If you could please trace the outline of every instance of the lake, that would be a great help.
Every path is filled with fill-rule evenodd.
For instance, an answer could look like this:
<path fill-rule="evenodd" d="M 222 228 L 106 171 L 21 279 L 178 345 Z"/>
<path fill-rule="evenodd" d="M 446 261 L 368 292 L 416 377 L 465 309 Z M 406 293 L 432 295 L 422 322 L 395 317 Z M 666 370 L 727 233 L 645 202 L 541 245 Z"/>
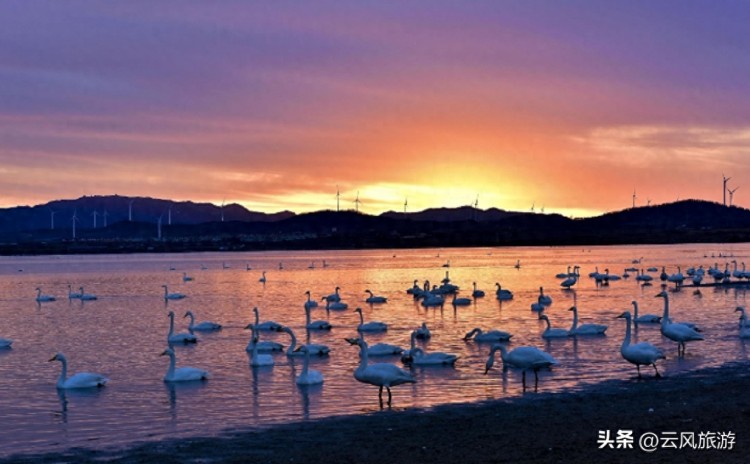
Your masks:
<path fill-rule="evenodd" d="M 461 339 L 473 327 L 504 330 L 514 334 L 508 348 L 529 344 L 546 350 L 560 362 L 550 371 L 540 371 L 539 392 L 566 391 L 609 379 L 633 379 L 637 371 L 619 355 L 626 322 L 615 318 L 637 300 L 642 313 L 662 314 L 663 300 L 654 297 L 660 290 L 658 278 L 662 265 L 670 272 L 698 265 L 724 267 L 726 262 L 750 260 L 750 244 L 691 244 L 666 246 L 538 247 L 337 251 L 9 257 L 0 258 L 0 337 L 14 339 L 13 348 L 0 350 L 0 409 L 4 425 L 0 440 L 0 454 L 54 451 L 72 447 L 119 447 L 142 441 L 202 435 L 345 414 L 366 414 L 380 411 L 376 387 L 359 383 L 352 376 L 359 362 L 357 349 L 343 339 L 357 335 L 358 316 L 352 309 L 362 307 L 365 319 L 388 322 L 388 332 L 366 336 L 368 343 L 386 342 L 408 348 L 410 332 L 426 321 L 433 337 L 421 345 L 428 351 L 446 351 L 460 356 L 455 367 L 412 368 L 417 383 L 393 387 L 393 408 L 429 408 L 435 405 L 534 395 L 533 389 L 522 392 L 520 371 L 512 369 L 503 375 L 500 360 L 486 376 L 483 369 L 491 345 Z M 738 338 L 737 305 L 746 305 L 747 287 L 706 287 L 698 297 L 690 287 L 669 293 L 671 318 L 699 323 L 707 341 L 688 343 L 686 357 L 677 358 L 677 344 L 661 336 L 658 325 L 641 325 L 635 334 L 638 341 L 648 341 L 664 349 L 667 359 L 657 363 L 663 376 L 748 358 L 746 344 Z M 311 367 L 326 376 L 323 386 L 300 388 L 294 382 L 302 367 L 302 359 L 274 353 L 275 366 L 251 369 L 246 348 L 251 332 L 243 328 L 254 320 L 252 308 L 258 306 L 262 320 L 273 320 L 289 326 L 304 340 L 306 289 L 318 300 L 338 286 L 349 310 L 325 312 L 323 304 L 311 314 L 314 319 L 328 319 L 334 327 L 330 332 L 310 332 L 310 342 L 329 345 L 330 357 L 311 360 Z M 194 311 L 197 321 L 210 320 L 223 324 L 221 332 L 198 334 L 198 344 L 175 347 L 178 366 L 197 366 L 211 372 L 209 381 L 172 386 L 162 382 L 169 360 L 164 356 L 170 311 L 175 311 L 177 331 L 187 330 L 186 310 Z M 471 296 L 472 281 L 488 295 L 465 307 L 424 308 L 405 292 L 415 280 L 438 284 L 447 274 L 463 296 Z M 545 325 L 529 307 L 536 299 L 541 285 L 554 302 L 545 312 L 554 326 L 569 328 L 572 322 L 571 306 L 576 303 L 581 321 L 609 325 L 606 335 L 545 341 L 540 337 Z M 96 371 L 111 378 L 106 388 L 59 392 L 55 386 L 61 365 L 48 361 L 57 351 L 67 355 L 70 372 Z M 631 265 L 639 268 L 658 267 L 653 287 L 642 287 L 632 277 L 598 287 L 587 275 L 596 268 L 620 275 Z M 574 265 L 581 266 L 581 278 L 572 291 L 562 290 L 555 275 Z M 98 295 L 95 301 L 68 300 L 68 285 Z M 497 301 L 494 291 L 496 281 L 514 293 L 513 301 Z M 366 289 L 389 298 L 387 303 L 370 305 L 364 302 Z M 263 332 L 261 339 L 290 344 L 288 334 Z M 39 304 L 35 300 L 37 286 L 58 300 Z M 163 287 L 188 296 L 165 304 Z M 397 356 L 369 360 L 403 365 Z M 642 372 L 649 379 L 654 370 L 647 366 Z M 260 283 L 261 272 L 266 271 L 267 283 Z M 183 271 L 195 279 L 184 283 Z"/>

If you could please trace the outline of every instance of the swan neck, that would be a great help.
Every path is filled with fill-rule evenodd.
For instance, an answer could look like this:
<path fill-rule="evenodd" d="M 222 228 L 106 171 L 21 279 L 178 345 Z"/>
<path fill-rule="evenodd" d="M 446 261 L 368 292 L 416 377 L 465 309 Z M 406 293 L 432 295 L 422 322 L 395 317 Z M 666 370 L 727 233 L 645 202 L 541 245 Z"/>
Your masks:
<path fill-rule="evenodd" d="M 311 317 L 310 310 L 306 305 L 305 309 L 306 317 L 306 323 L 308 327 L 311 323 Z"/>
<path fill-rule="evenodd" d="M 168 336 L 170 337 L 173 335 L 174 331 L 174 314 L 170 313 L 169 315 L 170 319 L 169 333 Z"/>
<path fill-rule="evenodd" d="M 627 316 L 626 321 L 626 330 L 625 337 L 623 341 L 621 349 L 624 349 L 630 345 L 631 341 L 631 318 Z"/>
<path fill-rule="evenodd" d="M 362 311 L 357 311 L 359 315 L 360 321 L 360 325 L 364 325 L 364 320 Z"/>
<path fill-rule="evenodd" d="M 191 311 L 187 314 L 188 316 L 190 321 L 189 324 L 189 328 L 192 329 L 194 325 L 194 316 Z"/>
<path fill-rule="evenodd" d="M 573 309 L 573 322 L 572 326 L 570 330 L 573 331 L 575 331 L 577 327 L 578 323 L 578 316 L 577 309 Z"/>
<path fill-rule="evenodd" d="M 67 362 L 66 358 L 62 357 L 58 359 L 62 362 L 62 367 L 61 374 L 58 381 L 58 385 L 63 385 L 67 378 Z"/>
<path fill-rule="evenodd" d="M 416 347 L 416 332 L 412 332 L 410 339 L 411 343 L 411 350 L 414 351 Z M 744 316 L 744 313 L 743 314 Z"/>
<path fill-rule="evenodd" d="M 171 378 L 175 375 L 174 374 L 176 363 L 176 358 L 175 354 L 173 352 L 169 353 L 168 352 L 169 359 L 170 357 L 169 365 L 167 373 L 167 378 Z"/>
<path fill-rule="evenodd" d="M 303 367 L 302 371 L 302 375 L 306 376 L 308 373 L 310 354 L 308 350 L 305 350 L 304 357 Z"/>
<path fill-rule="evenodd" d="M 662 324 L 667 324 L 669 319 L 669 301 L 667 296 L 665 294 L 664 299 L 664 309 L 663 313 Z"/>
<path fill-rule="evenodd" d="M 638 303 L 635 301 L 633 301 L 632 304 L 634 308 L 634 318 L 638 319 Z"/>
<path fill-rule="evenodd" d="M 288 332 L 291 337 L 291 342 L 290 346 L 287 351 L 287 354 L 292 354 L 294 351 L 296 347 L 297 341 L 295 333 L 290 329 L 289 328 Z"/>
<path fill-rule="evenodd" d="M 360 364 L 358 370 L 360 369 L 364 369 L 367 367 L 368 363 L 368 348 L 367 343 L 362 340 L 362 344 L 360 346 Z"/>

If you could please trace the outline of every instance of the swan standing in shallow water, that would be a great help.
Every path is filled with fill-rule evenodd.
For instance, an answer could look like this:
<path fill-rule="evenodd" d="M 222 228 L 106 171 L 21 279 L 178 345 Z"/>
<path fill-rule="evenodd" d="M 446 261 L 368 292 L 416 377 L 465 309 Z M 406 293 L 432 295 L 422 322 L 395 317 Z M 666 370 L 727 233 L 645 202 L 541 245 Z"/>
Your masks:
<path fill-rule="evenodd" d="M 194 315 L 191 311 L 187 311 L 184 316 L 190 318 L 188 329 L 191 333 L 194 331 L 214 331 L 219 330 L 222 328 L 221 324 L 214 322 L 209 321 L 205 321 L 195 324 L 194 319 Z"/>
<path fill-rule="evenodd" d="M 542 337 L 546 339 L 555 338 L 565 338 L 571 335 L 569 331 L 565 329 L 561 328 L 552 328 L 548 316 L 544 315 L 540 315 L 539 318 L 540 320 L 544 320 L 546 324 L 546 329 L 542 332 Z"/>
<path fill-rule="evenodd" d="M 85 388 L 102 387 L 110 380 L 101 374 L 95 373 L 83 372 L 77 373 L 67 378 L 67 359 L 62 353 L 58 353 L 48 361 L 60 361 L 62 364 L 62 372 L 56 384 L 58 389 L 72 389 Z"/>
<path fill-rule="evenodd" d="M 501 351 L 501 358 L 503 362 L 503 371 L 507 370 L 508 366 L 514 367 L 522 369 L 522 379 L 523 389 L 525 392 L 526 386 L 525 380 L 527 369 L 533 370 L 535 377 L 535 391 L 538 384 L 538 370 L 542 368 L 546 368 L 559 363 L 548 353 L 533 346 L 524 346 L 518 347 L 509 352 L 505 346 L 497 344 L 492 347 L 487 361 L 485 367 L 485 374 L 487 374 L 494 364 L 495 354 L 497 351 Z"/>
<path fill-rule="evenodd" d="M 290 335 L 291 339 L 291 343 L 286 352 L 286 356 L 301 356 L 305 353 L 303 353 L 297 349 L 297 341 L 295 333 L 291 328 L 285 326 L 280 330 Z M 328 346 L 320 344 L 304 344 L 300 347 L 305 347 L 308 353 L 317 356 L 326 356 L 329 354 L 330 350 Z"/>
<path fill-rule="evenodd" d="M 607 329 L 607 325 L 597 324 L 584 324 L 578 325 L 578 314 L 577 307 L 573 306 L 568 310 L 573 312 L 574 316 L 572 325 L 569 331 L 570 335 L 603 335 Z"/>
<path fill-rule="evenodd" d="M 387 324 L 377 321 L 372 321 L 365 324 L 363 314 L 361 308 L 357 308 L 353 311 L 359 313 L 360 323 L 357 327 L 357 331 L 362 332 L 371 332 L 369 333 L 378 332 L 383 332 L 387 331 Z"/>
<path fill-rule="evenodd" d="M 170 293 L 169 294 L 167 285 L 161 285 L 164 289 L 164 299 L 167 300 L 177 300 L 186 298 L 186 295 L 185 295 L 181 293 Z"/>
<path fill-rule="evenodd" d="M 267 280 L 266 277 L 266 271 L 262 271 L 262 275 L 259 279 L 259 282 L 265 284 Z"/>
<path fill-rule="evenodd" d="M 626 319 L 626 333 L 620 351 L 623 358 L 629 362 L 636 365 L 638 373 L 638 377 L 641 378 L 640 365 L 653 365 L 656 377 L 660 377 L 655 362 L 659 359 L 667 359 L 662 351 L 651 343 L 643 342 L 631 345 L 631 314 L 627 311 L 616 317 Z"/>
<path fill-rule="evenodd" d="M 322 373 L 316 370 L 309 369 L 310 354 L 306 347 L 302 346 L 300 350 L 304 355 L 304 362 L 302 371 L 296 379 L 296 384 L 301 386 L 322 384 L 324 380 Z"/>
<path fill-rule="evenodd" d="M 463 339 L 465 341 L 471 340 L 472 338 L 477 342 L 504 342 L 509 341 L 512 336 L 510 333 L 498 330 L 491 330 L 487 332 L 483 332 L 481 328 L 475 328 L 468 332 Z"/>
<path fill-rule="evenodd" d="M 51 302 L 56 300 L 57 299 L 53 296 L 49 295 L 44 295 L 41 293 L 42 291 L 40 287 L 35 288 L 37 292 L 36 301 L 39 302 Z"/>
<path fill-rule="evenodd" d="M 392 400 L 391 387 L 406 383 L 417 383 L 411 374 L 395 365 L 387 363 L 379 363 L 368 365 L 368 360 L 367 343 L 361 338 L 356 339 L 347 339 L 348 343 L 360 346 L 360 364 L 354 372 L 355 379 L 363 383 L 374 385 L 379 387 L 379 398 L 381 409 L 383 405 L 382 395 L 384 386 L 388 393 L 388 405 L 390 408 Z"/>
<path fill-rule="evenodd" d="M 662 317 L 652 314 L 639 315 L 639 309 L 637 301 L 633 300 L 631 302 L 634 308 L 633 318 L 633 322 L 637 324 L 640 323 L 660 323 Z"/>
<path fill-rule="evenodd" d="M 255 329 L 261 331 L 281 331 L 283 325 L 278 323 L 274 321 L 265 321 L 260 324 L 259 312 L 258 308 L 254 306 L 253 311 L 255 315 Z"/>
<path fill-rule="evenodd" d="M 256 350 L 260 352 L 278 352 L 283 351 L 283 345 L 277 342 L 271 341 L 258 341 L 258 338 L 254 324 L 250 323 L 245 328 L 245 330 L 251 330 L 251 337 L 246 347 L 246 352 L 252 352 Z"/>
<path fill-rule="evenodd" d="M 164 352 L 161 353 L 161 356 L 169 356 L 170 360 L 168 369 L 166 374 L 163 378 L 164 382 L 178 382 L 204 380 L 209 379 L 209 373 L 205 370 L 193 367 L 186 366 L 186 367 L 175 368 L 176 362 L 176 358 L 174 350 L 168 347 Z"/>
<path fill-rule="evenodd" d="M 664 311 L 661 322 L 661 333 L 668 338 L 674 341 L 678 342 L 678 356 L 684 356 L 685 352 L 685 343 L 689 341 L 695 341 L 704 340 L 704 337 L 693 328 L 685 324 L 671 322 L 669 318 L 669 301 L 668 294 L 663 291 L 655 296 L 664 298 Z"/>
<path fill-rule="evenodd" d="M 169 311 L 168 316 L 170 319 L 170 323 L 168 337 L 168 344 L 181 343 L 195 343 L 199 340 L 193 334 L 189 333 L 174 333 L 174 319 L 175 315 L 173 311 Z"/>

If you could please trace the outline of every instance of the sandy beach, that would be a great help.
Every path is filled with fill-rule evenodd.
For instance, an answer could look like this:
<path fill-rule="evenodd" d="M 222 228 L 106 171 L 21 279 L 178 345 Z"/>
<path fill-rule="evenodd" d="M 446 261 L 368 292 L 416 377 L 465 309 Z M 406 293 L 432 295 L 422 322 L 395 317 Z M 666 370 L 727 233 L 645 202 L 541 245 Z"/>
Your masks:
<path fill-rule="evenodd" d="M 171 463 L 200 462 L 309 463 L 328 462 L 383 463 L 394 462 L 464 463 L 497 462 L 529 463 L 548 462 L 657 462 L 661 463 L 708 462 L 736 463 L 747 462 L 750 449 L 750 364 L 733 363 L 719 367 L 658 379 L 649 376 L 641 380 L 634 378 L 589 386 L 572 393 L 526 393 L 522 398 L 437 407 L 429 410 L 395 410 L 360 416 L 337 417 L 311 422 L 296 423 L 255 431 L 238 431 L 215 437 L 174 440 L 143 444 L 120 450 L 97 450 L 75 449 L 53 454 L 12 456 L 0 462 L 112 462 L 125 463 L 148 462 Z M 653 452 L 641 450 L 640 438 L 647 433 L 658 440 Z M 617 439 L 618 431 L 633 431 L 632 449 L 616 447 L 627 445 L 628 439 Z M 613 448 L 605 444 L 608 430 Z M 725 449 L 694 449 L 718 446 Z"/>

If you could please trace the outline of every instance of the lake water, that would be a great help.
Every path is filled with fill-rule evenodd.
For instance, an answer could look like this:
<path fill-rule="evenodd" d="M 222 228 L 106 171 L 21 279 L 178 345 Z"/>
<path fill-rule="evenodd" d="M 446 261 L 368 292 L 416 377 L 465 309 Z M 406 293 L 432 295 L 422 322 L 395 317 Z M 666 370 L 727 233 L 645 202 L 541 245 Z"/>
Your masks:
<path fill-rule="evenodd" d="M 522 396 L 521 373 L 512 369 L 504 377 L 500 366 L 483 375 L 490 345 L 462 341 L 463 335 L 474 327 L 501 329 L 515 334 L 509 346 L 533 345 L 548 351 L 560 362 L 552 371 L 540 372 L 539 391 L 566 391 L 607 379 L 633 379 L 636 370 L 619 353 L 626 322 L 614 318 L 638 300 L 641 312 L 661 314 L 663 301 L 654 297 L 660 286 L 642 287 L 631 277 L 600 288 L 587 275 L 597 266 L 619 275 L 636 259 L 644 257 L 637 267 L 664 266 L 671 272 L 691 266 L 750 260 L 750 245 L 693 244 L 668 246 L 497 248 L 131 255 L 0 257 L 0 336 L 15 339 L 12 349 L 0 350 L 0 414 L 4 425 L 0 437 L 0 455 L 59 450 L 75 446 L 102 448 L 173 437 L 218 434 L 228 429 L 261 427 L 286 422 L 379 411 L 376 387 L 361 384 L 353 378 L 359 352 L 343 339 L 357 335 L 358 316 L 351 309 L 361 305 L 366 319 L 388 322 L 388 333 L 366 336 L 369 343 L 389 342 L 408 348 L 410 332 L 425 321 L 432 330 L 432 340 L 422 344 L 428 351 L 447 351 L 461 356 L 454 368 L 413 368 L 417 384 L 393 387 L 394 409 Z M 738 337 L 737 305 L 746 305 L 746 288 L 704 288 L 699 298 L 689 289 L 670 293 L 672 319 L 696 321 L 703 329 L 706 341 L 688 344 L 686 357 L 678 359 L 676 344 L 660 335 L 658 326 L 640 326 L 636 338 L 663 347 L 669 359 L 658 362 L 663 375 L 749 358 L 746 346 Z M 294 384 L 303 362 L 277 353 L 274 367 L 251 369 L 246 348 L 253 305 L 260 308 L 262 320 L 272 319 L 292 327 L 300 339 L 305 339 L 304 292 L 309 289 L 316 298 L 332 293 L 337 285 L 350 310 L 330 313 L 331 332 L 312 332 L 310 342 L 330 345 L 331 357 L 312 360 L 312 367 L 325 375 L 323 386 L 303 389 Z M 178 367 L 187 365 L 209 369 L 212 379 L 198 384 L 169 386 L 162 381 L 169 361 L 164 356 L 170 309 L 177 313 L 177 330 L 186 330 L 185 310 L 192 310 L 198 319 L 223 323 L 223 331 L 200 335 L 196 346 L 176 346 Z M 415 279 L 439 284 L 446 274 L 469 297 L 473 280 L 488 294 L 469 307 L 425 309 L 405 292 Z M 544 326 L 530 309 L 542 285 L 554 301 L 546 311 L 554 326 L 568 328 L 573 320 L 568 309 L 576 301 L 582 321 L 610 325 L 606 336 L 545 341 L 540 336 Z M 70 372 L 89 371 L 104 373 L 112 381 L 102 390 L 59 392 L 55 386 L 61 364 L 47 361 L 58 351 L 67 355 Z M 582 278 L 573 291 L 563 291 L 556 276 L 570 265 L 580 265 Z M 97 301 L 68 300 L 68 284 L 99 296 Z M 494 296 L 495 281 L 514 292 L 514 300 L 499 302 Z M 365 288 L 389 298 L 387 304 L 364 304 Z M 165 304 L 162 284 L 189 297 Z M 57 301 L 37 305 L 35 287 L 57 297 Z M 263 333 L 263 337 L 289 345 L 287 334 Z M 313 319 L 326 319 L 325 309 L 315 309 Z M 258 283 L 262 270 L 267 270 L 267 284 Z M 401 365 L 399 357 L 377 359 Z M 195 278 L 183 283 L 183 271 Z"/>

